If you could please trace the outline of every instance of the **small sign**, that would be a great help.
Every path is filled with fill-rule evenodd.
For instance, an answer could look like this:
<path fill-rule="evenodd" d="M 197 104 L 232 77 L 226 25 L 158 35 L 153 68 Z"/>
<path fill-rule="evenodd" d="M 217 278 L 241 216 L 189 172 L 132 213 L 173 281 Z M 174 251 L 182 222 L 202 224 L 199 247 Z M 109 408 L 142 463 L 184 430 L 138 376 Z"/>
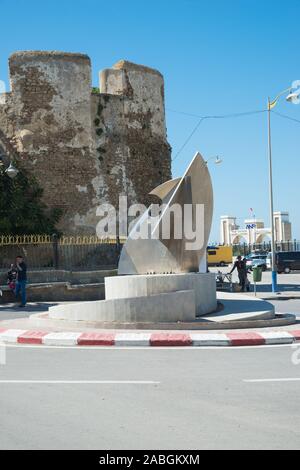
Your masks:
<path fill-rule="evenodd" d="M 255 229 L 256 228 L 256 224 L 254 223 L 250 224 L 247 224 L 246 227 L 247 230 L 251 229 Z"/>

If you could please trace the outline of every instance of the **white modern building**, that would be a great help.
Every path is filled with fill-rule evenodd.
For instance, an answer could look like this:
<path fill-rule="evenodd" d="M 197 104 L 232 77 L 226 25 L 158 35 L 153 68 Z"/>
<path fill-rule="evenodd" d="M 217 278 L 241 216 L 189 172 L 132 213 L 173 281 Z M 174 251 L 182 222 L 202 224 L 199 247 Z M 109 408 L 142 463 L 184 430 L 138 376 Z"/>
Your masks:
<path fill-rule="evenodd" d="M 254 218 L 245 220 L 242 227 L 237 224 L 237 218 L 230 216 L 221 216 L 220 244 L 226 245 L 243 244 L 243 243 L 250 244 L 258 244 L 270 242 L 271 238 L 271 228 L 266 228 L 263 220 Z M 288 212 L 274 212 L 275 240 L 277 242 L 286 242 L 292 240 L 292 228 Z"/>

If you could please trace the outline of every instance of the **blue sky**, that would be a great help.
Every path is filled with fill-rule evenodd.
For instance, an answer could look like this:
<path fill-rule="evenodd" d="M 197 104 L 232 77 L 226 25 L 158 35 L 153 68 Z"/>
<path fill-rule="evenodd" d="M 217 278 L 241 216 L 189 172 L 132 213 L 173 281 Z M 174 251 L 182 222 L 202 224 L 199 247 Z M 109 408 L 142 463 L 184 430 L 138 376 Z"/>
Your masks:
<path fill-rule="evenodd" d="M 0 79 L 7 81 L 7 58 L 13 51 L 31 49 L 61 50 L 87 53 L 92 58 L 94 86 L 98 86 L 98 70 L 112 65 L 121 58 L 158 68 L 165 76 L 168 137 L 175 156 L 200 119 L 182 113 L 200 115 L 220 115 L 265 109 L 268 95 L 272 97 L 300 77 L 299 55 L 300 17 L 300 0 L 209 0 L 115 0 L 110 2 L 102 0 L 68 1 L 0 0 L 1 30 Z M 180 176 L 197 149 L 206 157 L 220 155 L 225 162 L 220 166 L 211 165 L 215 194 L 215 214 L 211 241 L 219 240 L 219 217 L 223 214 L 236 215 L 241 221 L 249 215 L 249 208 L 253 207 L 257 217 L 263 218 L 268 222 L 267 114 L 258 114 L 239 118 L 204 121 L 173 164 L 173 176 Z M 299 194 L 300 181 L 299 136 L 300 124 L 273 115 L 274 193 L 276 210 L 289 210 L 293 226 L 293 236 L 300 239 Z M 300 106 L 289 105 L 283 98 L 276 108 L 278 112 L 300 120 Z"/>

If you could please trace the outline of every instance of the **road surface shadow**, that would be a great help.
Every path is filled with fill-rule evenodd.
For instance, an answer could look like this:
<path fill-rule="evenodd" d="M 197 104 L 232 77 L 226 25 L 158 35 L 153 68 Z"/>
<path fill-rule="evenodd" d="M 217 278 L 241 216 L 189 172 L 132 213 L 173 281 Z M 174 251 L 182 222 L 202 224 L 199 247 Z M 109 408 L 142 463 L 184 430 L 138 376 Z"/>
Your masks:
<path fill-rule="evenodd" d="M 300 292 L 300 284 L 278 284 L 278 292 Z M 271 292 L 271 284 L 262 284 L 258 283 L 256 284 L 257 292 Z M 253 284 L 252 286 L 252 291 L 253 289 Z"/>
<path fill-rule="evenodd" d="M 18 302 L 14 303 L 6 303 L 0 304 L 0 321 L 3 320 L 21 318 L 25 318 L 29 317 L 32 313 L 47 312 L 50 306 L 54 306 L 59 304 L 56 302 L 44 302 L 30 303 L 24 307 L 20 307 Z"/>

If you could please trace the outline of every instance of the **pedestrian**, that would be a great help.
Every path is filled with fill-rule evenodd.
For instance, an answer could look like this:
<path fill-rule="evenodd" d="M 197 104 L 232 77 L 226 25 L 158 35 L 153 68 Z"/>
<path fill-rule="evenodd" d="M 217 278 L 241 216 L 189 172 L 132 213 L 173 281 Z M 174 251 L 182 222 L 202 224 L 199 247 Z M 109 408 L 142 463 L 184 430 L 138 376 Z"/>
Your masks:
<path fill-rule="evenodd" d="M 247 267 L 247 259 L 245 258 L 243 259 L 245 274 L 244 272 L 245 278 L 245 285 L 247 292 L 250 292 L 251 284 L 248 278 L 248 274 L 250 274 L 250 272 Z"/>
<path fill-rule="evenodd" d="M 241 256 L 238 256 L 236 261 L 230 273 L 231 274 L 233 273 L 235 269 L 237 269 L 239 280 L 239 285 L 241 286 L 241 290 L 244 292 L 245 290 L 247 275 L 246 263 L 243 261 Z"/>
<path fill-rule="evenodd" d="M 22 256 L 20 255 L 16 257 L 16 266 L 17 274 L 16 285 L 15 294 L 17 299 L 21 291 L 21 302 L 20 307 L 25 307 L 26 305 L 26 294 L 27 272 L 27 267 Z"/>
<path fill-rule="evenodd" d="M 7 274 L 7 283 L 9 287 L 12 291 L 15 291 L 16 285 L 17 275 L 17 271 L 16 267 L 12 264 L 11 263 L 10 269 Z"/>

